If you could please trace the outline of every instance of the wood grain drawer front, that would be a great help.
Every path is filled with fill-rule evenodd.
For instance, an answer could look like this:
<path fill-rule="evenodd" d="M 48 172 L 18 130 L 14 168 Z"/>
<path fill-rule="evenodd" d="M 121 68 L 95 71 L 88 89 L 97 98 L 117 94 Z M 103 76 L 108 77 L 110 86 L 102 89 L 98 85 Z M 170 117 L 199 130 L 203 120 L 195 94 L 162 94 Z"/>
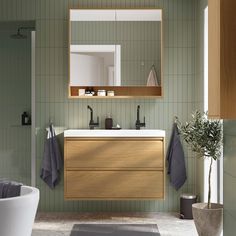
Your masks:
<path fill-rule="evenodd" d="M 65 198 L 68 199 L 134 199 L 164 199 L 163 172 L 161 171 L 66 171 L 66 187 Z"/>
<path fill-rule="evenodd" d="M 97 139 L 77 140 L 65 140 L 65 148 L 66 168 L 158 168 L 163 169 L 164 164 L 163 155 L 163 141 L 160 139 L 120 139 Z"/>

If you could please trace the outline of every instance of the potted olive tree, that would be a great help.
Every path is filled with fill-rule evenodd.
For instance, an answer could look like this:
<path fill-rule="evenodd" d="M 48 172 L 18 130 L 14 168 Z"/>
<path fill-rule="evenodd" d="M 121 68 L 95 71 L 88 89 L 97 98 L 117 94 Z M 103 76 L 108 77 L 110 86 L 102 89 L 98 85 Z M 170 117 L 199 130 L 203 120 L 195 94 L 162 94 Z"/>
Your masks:
<path fill-rule="evenodd" d="M 197 203 L 192 205 L 193 215 L 195 225 L 200 236 L 204 236 L 206 235 L 211 236 L 216 236 L 221 234 L 223 225 L 223 205 L 214 203 L 211 203 L 211 177 L 212 167 L 213 161 L 215 161 L 221 157 L 222 133 L 222 125 L 220 120 L 209 120 L 206 113 L 202 113 L 197 110 L 192 116 L 192 120 L 183 125 L 178 121 L 178 127 L 180 131 L 181 135 L 186 142 L 191 148 L 193 152 L 195 152 L 197 157 L 210 158 L 210 163 L 208 177 L 208 182 L 209 186 L 208 193 L 208 203 Z"/>

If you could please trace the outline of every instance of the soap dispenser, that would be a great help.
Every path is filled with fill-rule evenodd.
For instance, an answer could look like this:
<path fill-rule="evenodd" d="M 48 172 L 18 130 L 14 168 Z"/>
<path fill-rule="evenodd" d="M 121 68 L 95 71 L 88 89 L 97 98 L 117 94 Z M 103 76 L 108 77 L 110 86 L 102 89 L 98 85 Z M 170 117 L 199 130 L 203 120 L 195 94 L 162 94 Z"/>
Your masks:
<path fill-rule="evenodd" d="M 110 113 L 105 120 L 105 129 L 112 129 L 113 125 L 113 120 L 110 115 Z"/>
<path fill-rule="evenodd" d="M 27 113 L 28 112 L 23 112 L 23 114 L 21 116 L 21 124 L 23 125 L 27 125 L 29 122 L 29 117 Z"/>

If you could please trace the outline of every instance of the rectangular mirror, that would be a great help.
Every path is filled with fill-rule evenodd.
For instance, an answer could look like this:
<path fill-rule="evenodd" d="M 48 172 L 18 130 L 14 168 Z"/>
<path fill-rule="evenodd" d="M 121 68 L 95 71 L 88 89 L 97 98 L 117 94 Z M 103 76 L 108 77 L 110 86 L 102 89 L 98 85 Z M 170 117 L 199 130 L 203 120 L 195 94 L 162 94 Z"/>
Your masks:
<path fill-rule="evenodd" d="M 70 56 L 70 84 L 73 86 L 91 86 L 89 87 L 98 86 L 121 86 L 120 70 L 120 45 L 84 45 L 71 45 Z"/>
<path fill-rule="evenodd" d="M 107 9 L 102 10 L 94 9 L 70 9 L 70 23 L 69 42 L 70 80 L 69 85 L 71 94 L 76 89 L 86 87 L 94 87 L 98 89 L 109 87 L 109 90 L 117 90 L 118 92 L 126 88 L 130 94 L 117 93 L 120 95 L 132 95 L 132 88 L 136 88 L 135 95 L 139 95 L 142 87 L 146 91 L 151 90 L 151 96 L 161 96 L 162 74 L 162 9 Z M 141 92 L 140 96 L 144 95 Z M 124 87 L 119 89 L 118 87 Z"/>

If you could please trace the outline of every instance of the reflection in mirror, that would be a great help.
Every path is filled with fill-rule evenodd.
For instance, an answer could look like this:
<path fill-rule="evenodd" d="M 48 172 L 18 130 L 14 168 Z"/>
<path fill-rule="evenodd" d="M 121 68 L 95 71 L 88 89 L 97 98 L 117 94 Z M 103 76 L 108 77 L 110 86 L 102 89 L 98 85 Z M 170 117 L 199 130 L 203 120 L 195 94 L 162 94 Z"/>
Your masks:
<path fill-rule="evenodd" d="M 71 50 L 70 57 L 70 80 L 72 85 L 75 86 L 121 86 L 120 73 L 120 45 L 71 45 L 70 52 Z"/>
<path fill-rule="evenodd" d="M 135 9 L 125 10 L 97 10 L 93 9 L 89 10 L 76 10 L 74 9 L 70 11 L 70 86 L 161 86 L 162 62 L 161 63 L 162 37 L 162 11 L 158 9 L 134 10 Z"/>

